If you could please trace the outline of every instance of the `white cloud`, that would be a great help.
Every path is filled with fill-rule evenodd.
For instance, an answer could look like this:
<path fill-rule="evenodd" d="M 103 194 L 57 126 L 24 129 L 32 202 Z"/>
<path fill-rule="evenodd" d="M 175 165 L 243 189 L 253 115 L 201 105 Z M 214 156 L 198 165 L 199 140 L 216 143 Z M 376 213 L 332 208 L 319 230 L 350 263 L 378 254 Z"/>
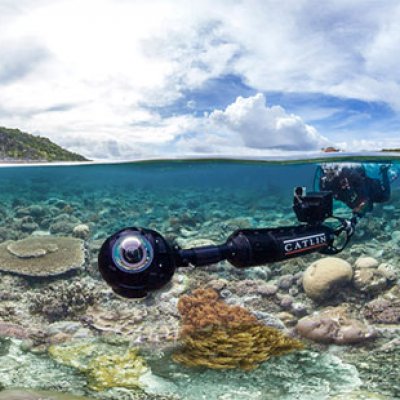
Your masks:
<path fill-rule="evenodd" d="M 329 141 L 318 133 L 312 126 L 305 124 L 303 120 L 299 116 L 287 113 L 282 107 L 278 106 L 268 107 L 264 95 L 260 93 L 254 96 L 246 98 L 238 97 L 235 102 L 228 106 L 224 111 L 218 110 L 212 112 L 209 118 L 219 128 L 227 128 L 239 134 L 243 141 L 244 145 L 251 148 L 266 149 L 309 150 L 319 149 L 323 146 L 329 144 Z"/>
<path fill-rule="evenodd" d="M 309 0 L 278 3 L 272 0 L 249 0 L 245 2 L 233 0 L 190 2 L 179 0 L 130 1 L 126 0 L 62 0 L 55 2 L 48 0 L 24 0 L 18 1 L 0 0 L 0 124 L 42 134 L 89 157 L 120 157 L 133 157 L 180 151 L 217 152 L 264 152 L 269 149 L 317 149 L 327 141 L 303 121 L 306 116 L 289 114 L 279 106 L 267 107 L 261 95 L 236 101 L 223 111 L 216 111 L 203 119 L 187 115 L 163 118 L 147 107 L 171 105 L 187 91 L 200 88 L 207 80 L 230 74 L 238 75 L 247 84 L 258 91 L 316 93 L 388 103 L 395 111 L 400 111 L 400 55 L 398 51 L 400 7 L 398 0 L 379 2 L 372 0 L 339 0 L 325 4 Z M 195 111 L 197 102 L 191 101 L 187 106 Z"/>

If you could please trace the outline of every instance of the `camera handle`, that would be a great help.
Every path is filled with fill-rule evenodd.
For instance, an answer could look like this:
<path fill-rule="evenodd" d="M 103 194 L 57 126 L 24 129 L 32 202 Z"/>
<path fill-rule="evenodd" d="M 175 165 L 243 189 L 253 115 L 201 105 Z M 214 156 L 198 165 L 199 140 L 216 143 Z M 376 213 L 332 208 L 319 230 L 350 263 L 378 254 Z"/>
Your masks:
<path fill-rule="evenodd" d="M 226 260 L 234 266 L 240 268 L 245 268 L 288 259 L 315 252 L 332 255 L 340 253 L 348 244 L 355 230 L 356 218 L 349 220 L 336 217 L 341 223 L 340 228 L 334 229 L 326 225 L 303 225 L 275 228 L 236 230 L 224 244 L 187 249 L 181 249 L 177 246 L 173 248 L 176 267 L 183 267 L 191 265 L 198 267 L 215 263 Z M 339 247 L 334 246 L 335 240 L 344 233 L 345 241 L 343 245 Z"/>
<path fill-rule="evenodd" d="M 337 239 L 343 232 L 345 235 L 345 240 L 342 246 L 338 247 L 331 245 L 321 251 L 322 254 L 326 254 L 331 255 L 337 254 L 344 250 L 347 246 L 351 238 L 354 234 L 356 225 L 358 221 L 358 217 L 355 215 L 350 219 L 346 219 L 338 217 L 332 217 L 338 220 L 342 225 L 333 232 Z"/>

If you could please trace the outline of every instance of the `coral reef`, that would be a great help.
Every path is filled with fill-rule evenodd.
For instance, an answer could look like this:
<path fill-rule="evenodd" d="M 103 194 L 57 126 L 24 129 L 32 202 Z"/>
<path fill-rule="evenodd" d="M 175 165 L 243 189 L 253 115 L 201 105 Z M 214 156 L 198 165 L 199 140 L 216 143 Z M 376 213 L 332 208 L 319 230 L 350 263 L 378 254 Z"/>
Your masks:
<path fill-rule="evenodd" d="M 219 299 L 217 292 L 211 289 L 198 289 L 190 296 L 182 296 L 179 301 L 178 308 L 182 316 L 183 323 L 181 337 L 184 347 L 173 355 L 174 361 L 182 363 L 187 366 L 200 366 L 217 369 L 241 368 L 247 370 L 255 368 L 261 363 L 272 356 L 284 354 L 303 347 L 299 341 L 285 336 L 279 329 L 266 326 L 259 322 L 254 315 L 242 307 L 229 305 Z"/>
<path fill-rule="evenodd" d="M 22 275 L 40 277 L 59 275 L 71 270 L 81 268 L 85 262 L 83 242 L 79 239 L 67 237 L 42 236 L 32 236 L 15 242 L 9 241 L 0 244 L 0 270 Z"/>
<path fill-rule="evenodd" d="M 400 323 L 400 285 L 395 285 L 388 291 L 379 297 L 371 301 L 364 306 L 364 316 L 371 321 L 375 323 L 391 324 L 395 324 Z"/>
<path fill-rule="evenodd" d="M 98 343 L 94 341 L 87 341 L 69 344 L 50 346 L 49 353 L 57 362 L 74 368 L 85 374 L 88 380 L 88 386 L 91 390 L 100 391 L 111 387 L 137 388 L 140 386 L 139 379 L 148 369 L 144 360 L 138 353 L 137 349 L 131 348 L 112 346 L 102 343 Z"/>
<path fill-rule="evenodd" d="M 374 295 L 378 294 L 385 290 L 390 283 L 396 280 L 397 276 L 395 268 L 387 263 L 380 263 L 372 257 L 360 257 L 355 261 L 353 283 L 356 288 L 362 292 L 368 293 Z"/>
<path fill-rule="evenodd" d="M 350 318 L 348 314 L 347 308 L 342 306 L 325 309 L 313 315 L 305 317 L 299 320 L 296 326 L 296 330 L 301 336 L 317 342 L 326 343 L 333 343 L 341 345 L 345 345 L 363 342 L 376 337 L 376 332 L 373 328 L 368 326 L 360 321 Z"/>
<path fill-rule="evenodd" d="M 83 314 L 88 307 L 94 304 L 96 296 L 94 290 L 94 283 L 88 282 L 84 280 L 74 280 L 70 281 L 60 281 L 52 283 L 44 288 L 35 292 L 31 295 L 29 307 L 31 313 L 36 314 L 41 314 L 51 322 L 67 318 L 67 319 L 76 318 Z"/>
<path fill-rule="evenodd" d="M 117 355 L 113 354 L 109 355 L 101 355 L 92 359 L 89 363 L 87 368 L 89 380 L 89 388 L 96 391 L 100 391 L 109 388 L 116 387 L 135 388 L 140 387 L 139 377 L 147 371 L 147 367 L 143 358 L 139 357 L 136 349 L 129 349 L 122 355 Z"/>
<path fill-rule="evenodd" d="M 82 319 L 87 325 L 96 331 L 106 335 L 117 335 L 127 339 L 132 343 L 143 345 L 157 345 L 157 347 L 167 347 L 172 346 L 176 343 L 179 332 L 179 322 L 178 318 L 170 314 L 168 309 L 169 303 L 165 301 L 157 307 L 129 307 L 125 309 L 115 307 L 111 309 L 103 308 L 97 306 L 93 307 L 89 307 Z"/>
<path fill-rule="evenodd" d="M 335 257 L 325 257 L 311 264 L 304 273 L 303 278 L 303 284 L 304 290 L 308 297 L 316 301 L 324 300 L 335 295 L 338 289 L 351 281 L 353 274 L 352 266 L 345 260 Z"/>
<path fill-rule="evenodd" d="M 27 329 L 19 325 L 9 323 L 1 322 L 0 320 L 0 337 L 11 337 L 19 339 L 27 339 L 29 336 Z"/>

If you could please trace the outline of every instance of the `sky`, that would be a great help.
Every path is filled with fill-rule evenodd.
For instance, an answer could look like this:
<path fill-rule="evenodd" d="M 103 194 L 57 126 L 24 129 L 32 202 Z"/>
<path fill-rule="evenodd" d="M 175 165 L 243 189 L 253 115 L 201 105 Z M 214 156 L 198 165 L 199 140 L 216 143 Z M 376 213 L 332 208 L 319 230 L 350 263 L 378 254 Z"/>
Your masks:
<path fill-rule="evenodd" d="M 375 150 L 400 146 L 400 2 L 396 0 L 246 0 L 162 0 L 0 0 L 0 125 L 47 137 L 63 147 L 92 159 L 112 160 L 201 155 L 228 155 L 252 157 L 289 154 L 310 154 L 330 145 L 349 151 Z"/>

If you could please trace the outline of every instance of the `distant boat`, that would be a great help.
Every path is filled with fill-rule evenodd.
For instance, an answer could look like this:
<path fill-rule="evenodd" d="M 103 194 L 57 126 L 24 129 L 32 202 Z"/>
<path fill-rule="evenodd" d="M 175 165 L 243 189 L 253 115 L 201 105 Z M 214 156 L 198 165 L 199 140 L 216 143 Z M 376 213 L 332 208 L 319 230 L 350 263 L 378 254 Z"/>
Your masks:
<path fill-rule="evenodd" d="M 321 149 L 321 150 L 326 153 L 339 152 L 342 150 L 335 148 L 331 146 L 328 147 L 324 148 Z"/>

